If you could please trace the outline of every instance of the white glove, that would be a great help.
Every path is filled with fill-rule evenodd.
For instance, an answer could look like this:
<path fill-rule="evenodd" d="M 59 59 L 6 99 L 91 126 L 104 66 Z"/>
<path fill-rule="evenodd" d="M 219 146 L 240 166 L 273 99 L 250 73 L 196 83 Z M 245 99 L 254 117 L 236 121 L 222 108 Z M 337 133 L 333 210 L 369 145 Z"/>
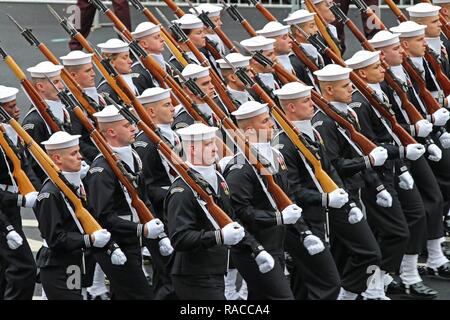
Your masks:
<path fill-rule="evenodd" d="M 379 206 L 384 207 L 391 207 L 392 205 L 392 197 L 388 191 L 386 190 L 381 190 L 376 196 L 376 202 Z"/>
<path fill-rule="evenodd" d="M 152 239 L 156 239 L 163 231 L 164 233 L 164 225 L 159 218 L 155 218 L 146 223 L 144 227 L 145 228 L 147 229 L 147 234 L 146 238 Z"/>
<path fill-rule="evenodd" d="M 414 161 L 418 159 L 425 153 L 425 149 L 423 145 L 419 144 L 410 144 L 406 146 L 406 155 L 405 157 L 410 160 Z"/>
<path fill-rule="evenodd" d="M 106 229 L 102 229 L 94 232 L 93 232 L 92 236 L 94 237 L 93 246 L 98 248 L 102 248 L 103 247 L 110 241 L 111 235 Z"/>
<path fill-rule="evenodd" d="M 125 255 L 121 249 L 119 248 L 113 251 L 111 255 L 111 263 L 114 265 L 123 265 L 126 263 L 127 259 Z"/>
<path fill-rule="evenodd" d="M 332 208 L 340 208 L 347 203 L 349 199 L 348 197 L 348 193 L 344 191 L 341 187 L 329 193 L 328 194 L 328 206 Z"/>
<path fill-rule="evenodd" d="M 363 214 L 359 207 L 354 207 L 349 211 L 348 216 L 348 220 L 350 224 L 354 224 L 359 222 L 362 220 L 363 216 Z"/>
<path fill-rule="evenodd" d="M 237 222 L 233 222 L 228 224 L 224 227 L 221 230 L 223 238 L 223 244 L 226 245 L 234 245 L 240 242 L 244 236 L 245 235 L 245 231 L 243 227 L 238 223 Z"/>
<path fill-rule="evenodd" d="M 416 122 L 415 126 L 416 130 L 416 136 L 419 137 L 426 137 L 432 132 L 433 128 L 433 124 L 432 124 L 427 120 L 423 119 Z"/>
<path fill-rule="evenodd" d="M 301 217 L 302 209 L 298 206 L 296 204 L 292 204 L 288 206 L 282 211 L 282 217 L 285 225 L 286 224 L 295 224 L 300 217 Z"/>
<path fill-rule="evenodd" d="M 429 156 L 428 154 L 428 159 L 432 161 L 437 162 L 441 160 L 442 156 L 442 151 L 439 147 L 434 144 L 430 144 L 427 149 Z"/>
<path fill-rule="evenodd" d="M 385 148 L 381 147 L 376 147 L 376 148 L 372 150 L 369 154 L 369 156 L 372 166 L 381 166 L 384 164 L 388 157 L 387 151 Z"/>
<path fill-rule="evenodd" d="M 12 250 L 15 250 L 20 247 L 23 243 L 23 239 L 15 230 L 11 230 L 6 236 L 7 242 L 8 247 Z"/>
<path fill-rule="evenodd" d="M 275 262 L 272 256 L 266 251 L 261 251 L 255 258 L 255 260 L 261 273 L 266 273 L 272 270 L 274 266 Z"/>
<path fill-rule="evenodd" d="M 90 168 L 90 167 L 83 159 L 81 163 L 81 167 L 80 174 L 82 180 L 87 174 Z"/>
<path fill-rule="evenodd" d="M 409 171 L 406 171 L 400 175 L 399 176 L 399 186 L 400 188 L 405 190 L 409 190 L 413 189 L 414 184 L 414 180 Z"/>
<path fill-rule="evenodd" d="M 448 110 L 444 108 L 440 108 L 432 114 L 433 122 L 434 125 L 437 126 L 444 126 L 450 118 L 450 114 Z"/>
<path fill-rule="evenodd" d="M 325 249 L 325 247 L 322 241 L 317 236 L 313 235 L 310 235 L 306 236 L 303 242 L 304 247 L 306 248 L 309 254 L 310 255 L 314 255 L 321 252 Z"/>
<path fill-rule="evenodd" d="M 450 133 L 446 132 L 444 132 L 439 138 L 439 140 L 443 148 L 446 149 L 450 148 Z"/>
<path fill-rule="evenodd" d="M 38 192 L 34 191 L 32 192 L 30 192 L 25 195 L 25 206 L 26 208 L 30 208 L 34 207 L 34 205 L 36 201 L 38 194 Z"/>
<path fill-rule="evenodd" d="M 159 242 L 159 250 L 162 256 L 169 256 L 174 250 L 168 237 L 163 237 Z"/>

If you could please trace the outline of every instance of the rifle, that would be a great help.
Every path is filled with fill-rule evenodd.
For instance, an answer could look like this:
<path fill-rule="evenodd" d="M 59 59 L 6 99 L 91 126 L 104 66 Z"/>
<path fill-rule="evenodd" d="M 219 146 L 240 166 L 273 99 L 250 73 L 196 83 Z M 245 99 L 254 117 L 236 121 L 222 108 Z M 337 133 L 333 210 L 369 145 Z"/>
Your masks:
<path fill-rule="evenodd" d="M 321 94 L 314 90 L 311 90 L 311 97 L 315 105 L 331 118 L 348 131 L 350 137 L 363 151 L 367 155 L 377 146 L 354 128 L 359 125 L 351 119 L 350 119 L 340 112 L 321 96 Z M 297 82 L 304 83 L 292 74 L 291 74 L 278 64 L 265 57 L 261 52 L 251 52 L 244 48 L 243 48 L 246 54 L 251 55 L 256 61 L 264 66 L 280 70 L 289 77 L 288 82 Z"/>
<path fill-rule="evenodd" d="M 447 97 L 450 93 L 450 81 L 443 71 L 441 67 L 439 62 L 437 61 L 437 57 L 434 56 L 428 46 L 425 53 L 425 59 L 430 63 L 434 70 L 436 79 L 439 84 L 442 88 Z M 392 0 L 386 0 L 386 3 L 392 11 L 396 16 L 401 23 L 409 20 L 406 17 Z"/>
<path fill-rule="evenodd" d="M 206 58 L 192 42 L 182 29 L 175 23 L 170 23 L 160 10 L 157 8 L 156 10 L 163 19 L 176 38 L 176 41 L 180 43 L 184 43 L 195 56 L 202 66 L 207 67 L 211 66 Z M 236 111 L 237 109 L 234 103 L 228 94 L 225 86 L 222 81 L 214 70 L 215 69 L 210 68 L 209 73 L 211 77 L 212 82 L 218 93 L 221 99 L 225 104 L 230 112 Z"/>
<path fill-rule="evenodd" d="M 386 81 L 392 89 L 396 92 L 400 99 L 402 103 L 401 107 L 406 111 L 412 124 L 424 119 L 412 103 L 408 100 L 407 92 L 408 88 L 399 83 L 397 79 L 393 74 L 389 66 L 384 60 L 381 56 L 380 59 L 383 67 L 386 71 L 385 77 Z M 342 11 L 336 3 L 333 3 L 330 8 L 333 13 L 340 23 L 342 23 L 346 25 L 360 42 L 363 48 L 369 51 L 375 51 L 374 47 L 369 43 L 367 39 L 364 35 L 358 28 Z"/>
<path fill-rule="evenodd" d="M 169 49 L 179 62 L 184 65 L 188 64 L 187 60 L 184 55 L 183 51 L 169 32 L 161 24 L 160 29 L 161 27 L 162 36 L 165 40 L 165 44 L 169 47 Z M 142 13 L 146 16 L 148 20 L 156 25 L 160 25 L 160 22 L 158 20 L 151 12 L 148 8 L 145 8 L 139 0 L 130 0 L 131 4 L 136 8 L 136 10 Z"/>
<path fill-rule="evenodd" d="M 267 189 L 274 197 L 277 206 L 280 211 L 293 203 L 284 192 L 276 183 L 268 169 L 271 164 L 265 160 L 260 160 L 256 157 L 257 151 L 253 148 L 251 146 L 246 138 L 227 115 L 215 104 L 213 100 L 204 93 L 197 85 L 193 79 L 186 80 L 179 71 L 175 69 L 175 70 L 180 78 L 193 94 L 194 94 L 209 105 L 213 111 L 220 119 L 223 126 L 227 129 L 226 132 L 231 135 L 237 146 L 241 150 L 243 155 L 247 158 L 250 164 L 254 166 L 256 170 L 266 177 L 268 186 Z"/>
<path fill-rule="evenodd" d="M 305 3 L 307 8 L 309 12 L 313 12 L 317 14 L 314 17 L 315 22 L 321 34 L 326 42 L 335 53 L 337 55 L 341 58 L 341 50 L 334 40 L 332 36 L 331 37 L 331 32 L 327 24 L 321 15 L 318 11 L 317 8 L 314 3 L 310 0 L 305 0 Z"/>
<path fill-rule="evenodd" d="M 397 122 L 394 111 L 392 110 L 391 106 L 379 100 L 374 90 L 367 85 L 354 71 L 350 71 L 350 79 L 365 97 L 372 106 L 385 118 L 390 122 L 394 133 L 398 136 L 403 145 L 413 144 L 417 143 L 413 137 L 402 127 Z M 304 37 L 308 36 L 308 41 L 315 46 L 318 51 L 322 54 L 326 54 L 336 63 L 346 68 L 345 62 L 331 51 L 323 42 L 314 35 L 308 35 L 304 32 Z"/>
<path fill-rule="evenodd" d="M 13 165 L 13 169 L 12 174 L 17 183 L 19 190 L 20 194 L 24 196 L 30 192 L 36 191 L 33 185 L 26 174 L 22 169 L 20 157 L 17 149 L 7 135 L 4 126 L 0 123 L 0 146 L 4 151 L 6 156 L 9 158 Z"/>
<path fill-rule="evenodd" d="M 99 107 L 95 106 L 93 107 L 91 102 L 89 102 L 87 95 L 73 78 L 65 68 L 61 70 L 61 76 L 65 83 L 69 88 L 70 91 L 76 96 L 78 101 L 82 104 L 83 107 L 88 113 L 91 117 L 95 112 L 99 111 Z M 60 65 L 59 61 L 47 47 L 44 43 L 40 42 L 33 34 L 31 29 L 27 28 L 26 29 L 19 25 L 17 21 L 13 17 L 8 14 L 8 18 L 15 24 L 24 38 L 28 41 L 31 46 L 36 46 L 43 54 L 49 61 L 56 65 Z"/>
<path fill-rule="evenodd" d="M 82 225 L 84 230 L 87 234 L 91 234 L 96 231 L 102 229 L 98 223 L 86 209 L 85 209 L 81 200 L 65 178 L 61 171 L 53 162 L 50 158 L 21 126 L 18 122 L 11 117 L 1 106 L 0 108 L 0 117 L 12 127 L 22 139 L 30 152 L 41 166 L 48 176 L 70 202 L 74 208 L 75 215 Z"/>
<path fill-rule="evenodd" d="M 242 16 L 238 10 L 236 5 L 230 4 L 229 4 L 223 0 L 219 0 L 222 4 L 232 19 L 236 22 L 240 23 L 244 28 L 250 35 L 256 35 L 256 32 L 247 20 Z"/>
<path fill-rule="evenodd" d="M 248 88 L 253 90 L 267 103 L 271 113 L 298 150 L 303 154 L 308 161 L 313 167 L 314 173 L 324 192 L 332 192 L 338 188 L 335 183 L 323 169 L 320 160 L 320 156 L 303 137 L 298 129 L 289 121 L 281 110 L 264 90 L 263 88 L 250 78 L 243 67 L 236 68 L 230 63 L 226 57 L 222 57 L 233 70 L 236 75 L 244 84 Z"/>
<path fill-rule="evenodd" d="M 441 107 L 434 97 L 432 96 L 431 92 L 427 89 L 426 84 L 424 80 L 421 75 L 420 71 L 416 68 L 410 59 L 405 53 L 402 65 L 410 76 L 411 76 L 418 85 L 419 89 L 419 94 L 425 105 L 429 113 L 431 114 L 438 110 Z M 369 16 L 376 20 L 379 27 L 383 30 L 388 30 L 381 21 L 373 11 L 365 4 L 364 0 L 350 0 L 363 12 L 370 14 Z"/>
<path fill-rule="evenodd" d="M 128 109 L 119 105 L 113 101 L 111 101 L 112 103 L 127 120 L 131 123 L 133 123 L 148 136 L 172 167 L 190 187 L 196 195 L 198 195 L 206 204 L 208 210 L 221 228 L 232 222 L 231 218 L 214 202 L 213 193 L 208 183 L 204 180 L 202 176 L 196 173 L 158 136 L 142 119 L 137 117 Z"/>
<path fill-rule="evenodd" d="M 67 92 L 58 90 L 58 88 L 53 85 L 54 88 L 57 92 L 58 96 L 62 102 L 67 108 L 68 110 L 72 110 L 89 133 L 91 138 L 104 157 L 116 176 L 126 189 L 131 199 L 131 204 L 136 211 L 140 221 L 143 224 L 155 218 L 143 201 L 139 197 L 136 182 L 136 178 L 126 170 L 123 163 L 110 147 L 107 142 L 101 134 L 86 117 L 75 99 L 67 94 Z"/>
<path fill-rule="evenodd" d="M 30 99 L 36 107 L 42 117 L 53 133 L 61 130 L 62 125 L 56 118 L 51 111 L 48 106 L 45 102 L 40 96 L 30 81 L 26 77 L 24 73 L 11 56 L 6 53 L 3 48 L 0 47 L 0 54 L 3 58 L 5 62 L 15 75 L 21 83 L 26 92 Z"/>

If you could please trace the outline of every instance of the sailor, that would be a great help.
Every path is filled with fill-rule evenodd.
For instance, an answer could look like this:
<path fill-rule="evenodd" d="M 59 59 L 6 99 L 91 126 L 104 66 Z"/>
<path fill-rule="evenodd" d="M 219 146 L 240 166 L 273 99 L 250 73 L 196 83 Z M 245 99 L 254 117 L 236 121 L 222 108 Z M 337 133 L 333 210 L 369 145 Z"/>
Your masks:
<path fill-rule="evenodd" d="M 237 222 L 230 223 L 221 228 L 208 210 L 205 202 L 201 200 L 183 179 L 177 178 L 171 186 L 165 200 L 166 213 L 169 235 L 174 247 L 173 260 L 170 271 L 175 292 L 180 299 L 224 300 L 224 276 L 227 271 L 228 259 L 228 251 L 227 246 L 233 246 L 241 242 L 245 235 L 244 228 Z M 178 130 L 182 140 L 183 151 L 186 157 L 186 162 L 193 174 L 202 179 L 204 187 L 211 193 L 215 203 L 232 219 L 234 218 L 228 186 L 223 177 L 215 169 L 217 150 L 214 142 L 216 135 L 217 127 L 209 127 L 201 123 L 197 123 Z"/>
<path fill-rule="evenodd" d="M 123 41 L 116 38 L 114 38 L 97 45 L 101 50 L 102 57 L 107 59 L 117 72 L 126 82 L 132 92 L 138 95 L 138 90 L 134 83 L 134 82 L 138 75 L 132 71 L 132 66 L 133 62 L 130 53 L 129 45 Z M 101 93 L 105 92 L 109 94 L 112 99 L 118 103 L 120 103 L 120 99 L 118 95 L 111 87 L 105 79 L 102 79 L 97 87 L 98 92 Z"/>
<path fill-rule="evenodd" d="M 44 100 L 57 123 L 62 130 L 70 130 L 70 116 L 57 95 L 57 93 L 50 81 L 60 90 L 64 90 L 64 86 L 60 74 L 63 66 L 54 64 L 48 61 L 45 61 L 27 69 L 30 74 L 32 83 L 35 89 Z M 33 106 L 24 117 L 22 125 L 29 135 L 39 144 L 49 139 L 52 133 L 50 126 L 47 124 L 37 108 Z M 41 182 L 46 179 L 46 175 L 37 162 L 31 158 L 32 168 Z"/>
<path fill-rule="evenodd" d="M 162 36 L 160 26 L 147 21 L 145 21 L 137 25 L 136 29 L 132 33 L 133 36 L 144 51 L 150 55 L 159 65 L 164 70 L 168 69 L 167 68 L 165 60 L 163 56 L 164 48 L 164 39 Z M 151 72 L 144 67 L 139 60 L 133 63 L 132 68 L 133 73 L 137 74 L 133 81 L 139 94 L 141 94 L 146 89 L 161 85 L 157 81 L 151 73 Z"/>
<path fill-rule="evenodd" d="M 32 299 L 36 277 L 36 265 L 29 245 L 22 228 L 21 207 L 33 208 L 38 192 L 30 192 L 23 195 L 19 192 L 20 182 L 14 177 L 15 165 L 7 155 L 6 151 L 0 145 L 0 210 L 3 217 L 4 228 L 1 232 L 0 241 L 0 299 L 9 300 L 15 299 L 28 300 Z M 40 181 L 33 172 L 23 141 L 9 124 L 0 124 L 5 130 L 2 134 L 5 139 L 10 141 L 12 147 L 16 148 L 21 168 L 37 190 L 41 187 Z M 0 106 L 14 119 L 18 122 L 20 115 L 20 110 L 16 100 L 16 96 L 19 90 L 12 87 L 0 86 Z"/>

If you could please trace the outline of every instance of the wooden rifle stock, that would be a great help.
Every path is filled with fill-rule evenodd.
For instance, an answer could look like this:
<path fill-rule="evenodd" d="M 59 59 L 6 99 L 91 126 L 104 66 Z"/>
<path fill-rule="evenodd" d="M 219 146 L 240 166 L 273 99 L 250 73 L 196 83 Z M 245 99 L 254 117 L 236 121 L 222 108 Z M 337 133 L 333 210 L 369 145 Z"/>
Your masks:
<path fill-rule="evenodd" d="M 21 165 L 21 161 L 13 148 L 9 139 L 6 134 L 5 128 L 0 123 L 0 146 L 4 151 L 6 156 L 9 158 L 13 165 L 13 170 L 12 174 L 15 179 L 17 183 L 20 194 L 24 196 L 30 192 L 36 191 L 33 185 L 23 170 Z"/>
<path fill-rule="evenodd" d="M 22 139 L 25 143 L 28 149 L 52 181 L 61 191 L 67 198 L 74 207 L 74 211 L 77 218 L 80 222 L 84 230 L 87 234 L 91 234 L 96 231 L 102 229 L 98 223 L 86 209 L 84 208 L 81 200 L 75 193 L 65 182 L 61 171 L 53 162 L 50 158 L 21 126 L 18 122 L 6 115 L 6 111 L 0 106 L 0 113 Z"/>

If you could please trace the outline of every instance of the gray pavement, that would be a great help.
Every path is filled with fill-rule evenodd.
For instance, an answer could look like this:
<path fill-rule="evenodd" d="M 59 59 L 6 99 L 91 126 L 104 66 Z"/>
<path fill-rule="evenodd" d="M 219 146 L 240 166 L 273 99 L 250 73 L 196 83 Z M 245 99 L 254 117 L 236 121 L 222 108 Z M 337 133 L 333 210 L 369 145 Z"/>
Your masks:
<path fill-rule="evenodd" d="M 15 26 L 8 19 L 5 14 L 10 14 L 23 26 L 31 28 L 38 39 L 47 45 L 50 50 L 58 57 L 65 55 L 68 51 L 68 36 L 48 11 L 44 4 L 16 4 L 0 3 L 0 46 L 11 55 L 25 73 L 27 68 L 45 60 L 43 56 L 37 48 L 31 47 L 19 33 Z M 24 229 L 34 253 L 39 249 L 41 239 L 33 212 L 29 209 L 23 209 Z M 424 276 L 424 282 L 440 292 L 439 299 L 450 299 L 450 280 L 438 279 L 434 277 Z M 225 13 L 224 18 L 224 30 L 231 39 L 239 41 L 245 39 L 247 35 L 242 27 L 233 21 Z M 263 28 L 266 21 L 256 9 L 248 7 L 240 10 L 243 16 L 257 29 Z M 116 36 L 112 27 L 103 27 L 92 32 L 88 39 L 93 44 L 97 44 Z M 19 83 L 9 68 L 4 62 L 0 62 L 0 84 L 18 87 Z M 345 59 L 361 47 L 355 38 L 346 29 L 347 49 Z M 383 21 L 388 27 L 396 25 L 395 18 L 389 10 L 382 10 Z M 18 97 L 18 103 L 22 108 L 22 118 L 29 108 L 30 103 L 22 92 Z M 131 8 L 133 27 L 144 20 L 144 17 Z M 290 10 L 286 9 L 271 9 L 272 13 L 279 19 L 286 17 Z M 361 22 L 358 11 L 352 9 L 348 16 L 361 28 Z M 67 6 L 63 5 L 53 5 L 59 14 L 67 16 L 66 12 Z M 160 7 L 170 20 L 175 18 L 167 7 Z M 36 300 L 40 295 L 40 286 L 38 285 L 35 291 Z M 110 22 L 101 14 L 100 23 Z M 403 296 L 395 296 L 394 299 L 403 299 Z"/>

